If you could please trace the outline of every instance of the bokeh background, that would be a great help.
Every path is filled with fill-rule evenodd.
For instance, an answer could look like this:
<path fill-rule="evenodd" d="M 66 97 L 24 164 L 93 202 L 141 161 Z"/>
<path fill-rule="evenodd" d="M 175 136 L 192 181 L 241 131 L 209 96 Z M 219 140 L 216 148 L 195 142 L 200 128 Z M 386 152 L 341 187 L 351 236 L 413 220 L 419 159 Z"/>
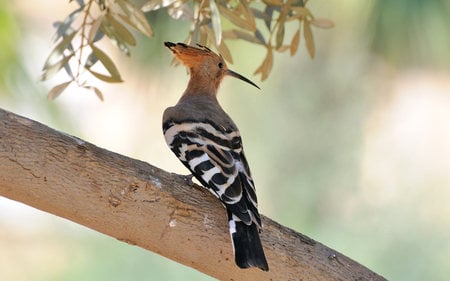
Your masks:
<path fill-rule="evenodd" d="M 232 78 L 224 80 L 220 93 L 221 103 L 240 127 L 247 155 L 257 187 L 261 212 L 284 225 L 301 232 L 349 256 L 390 280 L 447 280 L 450 275 L 450 31 L 450 3 L 446 0 L 398 0 L 338 1 L 310 0 L 310 8 L 315 15 L 333 20 L 336 27 L 330 30 L 314 29 L 316 56 L 314 60 L 309 59 L 302 41 L 299 53 L 293 58 L 287 54 L 277 55 L 271 76 L 263 83 L 251 75 L 265 56 L 265 49 L 243 42 L 229 43 L 235 62 L 231 68 L 258 82 L 262 90 L 258 91 Z M 164 11 L 148 15 L 156 30 L 154 39 L 140 37 L 130 59 L 111 48 L 126 83 L 112 85 L 92 82 L 103 90 L 106 101 L 100 102 L 93 93 L 72 87 L 55 101 L 46 100 L 47 90 L 64 78 L 58 77 L 46 83 L 37 82 L 41 68 L 51 48 L 52 22 L 62 19 L 76 7 L 64 1 L 0 1 L 0 107 L 36 120 L 56 129 L 77 136 L 104 148 L 145 161 L 169 171 L 185 174 L 185 169 L 166 147 L 161 131 L 161 115 L 165 108 L 175 103 L 189 80 L 184 68 L 170 66 L 171 56 L 161 43 L 165 41 L 183 41 L 188 31 L 188 23 L 170 20 Z M 152 253 L 116 240 L 65 220 L 0 197 L 0 280 L 97 280 L 213 280 L 207 276 Z"/>

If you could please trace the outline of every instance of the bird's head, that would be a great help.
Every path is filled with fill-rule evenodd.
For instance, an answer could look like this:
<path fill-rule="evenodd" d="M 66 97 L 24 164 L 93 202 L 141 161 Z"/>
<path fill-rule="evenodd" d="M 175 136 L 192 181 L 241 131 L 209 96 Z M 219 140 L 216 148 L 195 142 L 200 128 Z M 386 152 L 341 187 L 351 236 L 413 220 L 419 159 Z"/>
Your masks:
<path fill-rule="evenodd" d="M 223 77 L 227 75 L 237 78 L 250 84 L 259 89 L 257 85 L 243 76 L 229 69 L 222 56 L 216 54 L 206 47 L 201 45 L 197 47 L 190 46 L 183 43 L 164 42 L 165 46 L 169 48 L 177 59 L 189 69 L 192 83 L 203 84 L 208 84 L 204 87 L 211 86 L 216 92 Z"/>

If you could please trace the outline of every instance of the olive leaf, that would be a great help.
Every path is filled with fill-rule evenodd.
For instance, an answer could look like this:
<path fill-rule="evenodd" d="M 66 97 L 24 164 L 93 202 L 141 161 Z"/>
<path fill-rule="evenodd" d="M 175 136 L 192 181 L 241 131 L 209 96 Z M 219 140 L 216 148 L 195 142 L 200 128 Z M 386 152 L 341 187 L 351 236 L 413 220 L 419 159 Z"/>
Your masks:
<path fill-rule="evenodd" d="M 220 15 L 219 11 L 215 2 L 215 0 L 211 0 L 209 1 L 211 12 L 211 17 L 212 25 L 215 37 L 215 41 L 216 45 L 219 45 L 221 43 L 222 39 L 222 29 L 221 24 Z"/>
<path fill-rule="evenodd" d="M 276 37 L 276 47 L 274 48 L 278 49 L 282 46 L 284 38 L 285 30 L 285 26 L 283 21 L 279 26 L 277 30 Z"/>
<path fill-rule="evenodd" d="M 73 81 L 69 81 L 62 83 L 55 86 L 48 92 L 47 98 L 50 100 L 52 100 L 59 96 L 72 82 Z"/>
<path fill-rule="evenodd" d="M 55 22 L 53 26 L 57 29 L 52 39 L 53 43 L 57 42 L 60 38 L 66 36 L 72 32 L 73 30 L 71 26 L 72 24 L 80 13 L 82 12 L 83 8 L 82 6 L 69 14 L 63 22 Z"/>
<path fill-rule="evenodd" d="M 311 58 L 314 58 L 315 53 L 315 49 L 312 31 L 311 28 L 310 22 L 306 20 L 305 22 L 304 20 L 304 28 L 303 32 L 306 46 L 309 54 Z"/>
<path fill-rule="evenodd" d="M 230 8 L 222 5 L 218 5 L 219 12 L 227 19 L 232 23 L 237 26 L 239 27 L 247 30 L 253 32 L 256 30 L 256 25 L 252 16 L 252 18 L 248 18 L 247 12 L 245 8 L 242 8 L 242 1 L 238 6 L 238 7 L 234 9 L 230 9 Z"/>
<path fill-rule="evenodd" d="M 68 65 L 69 60 L 73 57 L 74 53 L 71 53 L 71 54 L 67 56 L 63 56 L 60 60 L 52 64 L 46 64 L 44 67 L 43 72 L 41 75 L 40 80 L 43 81 L 47 80 L 57 73 L 62 68 L 66 65 Z"/>
<path fill-rule="evenodd" d="M 321 19 L 316 18 L 311 21 L 311 24 L 317 27 L 325 29 L 333 28 L 334 27 L 334 23 L 331 21 L 327 19 L 319 18 Z"/>
<path fill-rule="evenodd" d="M 300 30 L 298 29 L 295 33 L 291 41 L 290 48 L 290 53 L 292 57 L 297 51 L 299 45 L 300 39 Z"/>
<path fill-rule="evenodd" d="M 121 15 L 121 19 L 131 26 L 145 35 L 149 37 L 153 35 L 153 31 L 144 14 L 141 10 L 135 7 L 131 2 L 124 0 L 116 0 L 121 9 L 125 14 L 125 16 Z"/>
<path fill-rule="evenodd" d="M 122 82 L 119 72 L 113 62 L 111 58 L 104 52 L 100 49 L 98 48 L 94 45 L 90 45 L 91 48 L 93 52 L 93 55 L 95 55 L 105 68 L 111 76 L 107 76 L 94 71 L 89 67 L 87 68 L 90 73 L 101 80 L 108 82 Z"/>
<path fill-rule="evenodd" d="M 233 62 L 232 56 L 230 51 L 228 47 L 223 40 L 222 41 L 217 47 L 217 48 L 219 52 L 223 57 L 225 60 L 232 64 Z"/>
<path fill-rule="evenodd" d="M 100 34 L 104 34 L 103 32 L 99 31 L 99 30 L 104 18 L 104 16 L 103 15 L 94 20 L 94 21 L 91 26 L 91 28 L 88 35 L 88 43 L 91 44 L 96 42 L 101 39 L 102 36 L 97 35 Z"/>
<path fill-rule="evenodd" d="M 56 30 L 52 40 L 54 46 L 45 60 L 42 70 L 41 80 L 47 80 L 63 69 L 70 80 L 55 86 L 49 91 L 49 99 L 55 99 L 72 83 L 93 91 L 101 101 L 104 97 L 100 89 L 90 85 L 83 74 L 87 72 L 98 79 L 110 83 L 122 82 L 122 78 L 115 64 L 102 46 L 105 41 L 109 41 L 127 55 L 131 53 L 131 47 L 139 44 L 131 28 L 147 36 L 153 36 L 153 29 L 144 12 L 152 12 L 164 8 L 172 19 L 189 21 L 190 27 L 188 36 L 185 42 L 193 45 L 197 43 L 208 46 L 213 45 L 227 62 L 233 63 L 232 53 L 225 41 L 232 40 L 241 40 L 265 48 L 266 54 L 258 68 L 255 70 L 255 74 L 261 74 L 261 80 L 267 79 L 272 69 L 275 57 L 274 52 L 282 53 L 288 50 L 291 56 L 296 54 L 300 46 L 300 38 L 303 34 L 306 49 L 312 59 L 315 55 L 315 47 L 312 26 L 324 29 L 333 28 L 334 24 L 331 20 L 314 16 L 309 7 L 309 0 L 263 0 L 258 2 L 254 0 L 207 0 L 203 1 L 189 0 L 148 0 L 140 7 L 130 0 L 76 0 L 78 6 L 61 21 L 53 23 Z M 291 37 L 292 24 L 299 24 L 288 43 L 287 36 Z M 103 66 L 104 70 L 92 67 L 97 63 Z"/>
<path fill-rule="evenodd" d="M 273 66 L 273 53 L 272 48 L 270 45 L 267 50 L 267 53 L 265 58 L 262 64 L 255 70 L 254 75 L 261 74 L 261 81 L 262 81 L 266 80 Z"/>
<path fill-rule="evenodd" d="M 104 98 L 102 93 L 97 87 L 91 86 L 83 86 L 85 89 L 93 91 L 96 95 L 101 101 L 104 101 Z"/>
<path fill-rule="evenodd" d="M 63 38 L 53 49 L 50 53 L 45 62 L 42 70 L 45 71 L 53 65 L 54 65 L 56 60 L 62 56 L 64 52 L 70 44 L 77 33 L 77 32 L 73 31 L 73 32 Z"/>
<path fill-rule="evenodd" d="M 136 41 L 134 37 L 130 31 L 110 14 L 107 14 L 106 18 L 112 26 L 112 29 L 113 33 L 118 40 L 123 42 L 132 46 L 136 46 Z"/>

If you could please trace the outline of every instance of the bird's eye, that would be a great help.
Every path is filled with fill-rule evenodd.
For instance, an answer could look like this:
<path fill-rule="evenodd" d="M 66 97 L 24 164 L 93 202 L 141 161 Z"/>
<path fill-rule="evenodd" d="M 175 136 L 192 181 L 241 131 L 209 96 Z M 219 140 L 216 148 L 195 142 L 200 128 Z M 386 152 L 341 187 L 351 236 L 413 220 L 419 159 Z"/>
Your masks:
<path fill-rule="evenodd" d="M 221 62 L 220 63 L 219 61 L 218 66 L 221 70 L 223 67 L 223 63 Z"/>

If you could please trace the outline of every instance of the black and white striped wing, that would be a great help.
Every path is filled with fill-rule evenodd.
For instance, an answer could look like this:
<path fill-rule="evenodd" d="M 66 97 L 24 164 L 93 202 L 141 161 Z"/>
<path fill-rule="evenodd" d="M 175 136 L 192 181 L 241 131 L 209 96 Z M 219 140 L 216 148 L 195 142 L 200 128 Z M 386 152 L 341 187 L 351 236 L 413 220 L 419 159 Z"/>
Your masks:
<path fill-rule="evenodd" d="M 257 209 L 257 203 L 254 185 L 245 157 L 242 150 L 242 142 L 240 136 L 239 131 L 227 131 L 207 122 L 195 122 L 189 121 L 177 123 L 172 121 L 163 124 L 164 135 L 168 145 L 175 154 L 197 179 L 223 202 L 231 212 L 247 225 L 255 221 L 259 227 L 261 225 L 259 215 Z"/>

